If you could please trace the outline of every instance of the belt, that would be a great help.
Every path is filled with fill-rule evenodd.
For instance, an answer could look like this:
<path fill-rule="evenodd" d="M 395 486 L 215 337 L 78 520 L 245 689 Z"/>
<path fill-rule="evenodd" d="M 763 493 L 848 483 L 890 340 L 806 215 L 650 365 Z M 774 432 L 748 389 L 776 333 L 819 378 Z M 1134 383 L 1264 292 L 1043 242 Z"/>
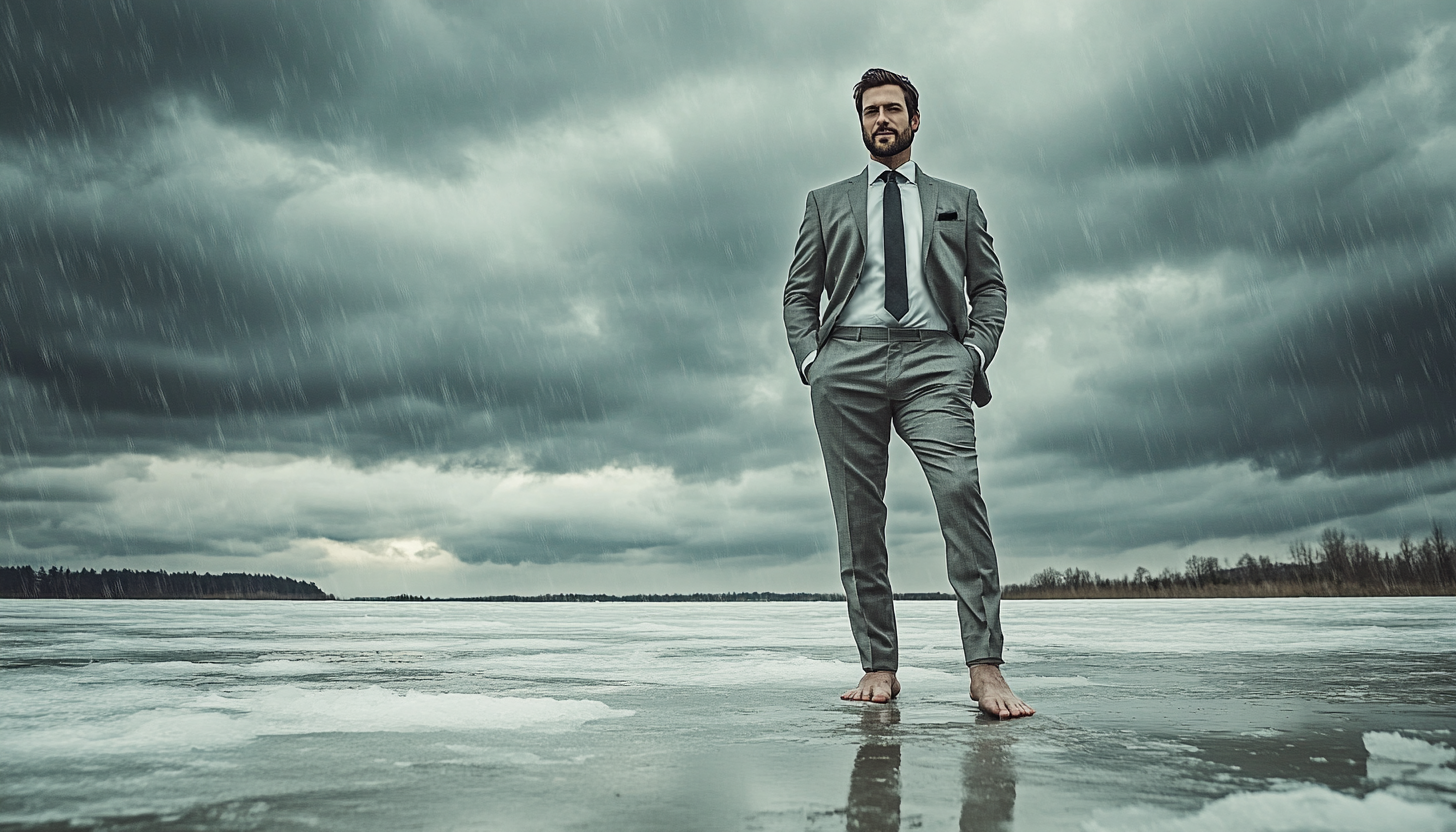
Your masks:
<path fill-rule="evenodd" d="M 836 338 L 860 341 L 922 341 L 942 337 L 948 337 L 949 333 L 943 330 L 895 327 L 891 328 L 840 326 L 835 328 L 831 334 L 831 338 Z"/>

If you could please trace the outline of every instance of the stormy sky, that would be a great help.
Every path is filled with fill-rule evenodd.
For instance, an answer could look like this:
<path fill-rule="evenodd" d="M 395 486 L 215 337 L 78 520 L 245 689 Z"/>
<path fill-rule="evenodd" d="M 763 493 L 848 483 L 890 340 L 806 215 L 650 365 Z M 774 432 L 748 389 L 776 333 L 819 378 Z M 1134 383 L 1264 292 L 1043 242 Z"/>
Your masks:
<path fill-rule="evenodd" d="M 1006 580 L 1073 565 L 1108 574 L 1181 565 L 1189 555 L 1274 555 L 1332 525 L 1381 543 L 1456 521 L 1456 13 L 1449 1 L 864 3 L 654 2 L 74 2 L 7 4 L 0 13 L 0 439 L 0 562 L 291 574 L 343 595 L 837 589 L 832 516 L 808 404 L 782 333 L 782 289 L 806 190 L 855 174 L 866 162 L 849 89 L 867 66 L 907 73 L 921 90 L 922 123 L 913 156 L 928 174 L 976 188 L 1007 277 L 1010 317 L 991 375 L 997 398 L 977 415 L 983 483 Z M 944 589 L 943 544 L 919 466 L 898 440 L 892 450 L 890 542 L 897 590 Z"/>

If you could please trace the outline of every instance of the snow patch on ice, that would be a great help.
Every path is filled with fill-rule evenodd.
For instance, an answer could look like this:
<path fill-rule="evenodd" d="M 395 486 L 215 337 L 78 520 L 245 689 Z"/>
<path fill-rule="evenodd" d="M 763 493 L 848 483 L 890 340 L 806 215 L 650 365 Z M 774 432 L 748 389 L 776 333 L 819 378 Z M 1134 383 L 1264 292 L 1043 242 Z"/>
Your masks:
<path fill-rule="evenodd" d="M 313 690 L 284 686 L 264 690 L 261 695 L 227 696 L 216 694 L 205 696 L 191 706 L 197 709 L 241 712 L 276 729 L 266 733 L 376 732 L 450 730 L 508 730 L 559 725 L 574 727 L 592 719 L 631 715 L 630 711 L 615 710 L 600 701 L 541 698 L 492 697 L 480 694 L 397 692 L 374 686 L 362 689 Z"/>
<path fill-rule="evenodd" d="M 1123 747 L 1132 750 L 1147 750 L 1182 753 L 1187 752 L 1195 752 L 1200 749 L 1196 746 L 1175 742 L 1149 740 L 1135 743 L 1122 743 Z"/>
<path fill-rule="evenodd" d="M 46 728 L 8 732 L 0 741 L 0 754 L 14 756 L 83 756 L 124 753 L 159 753 L 223 747 L 245 743 L 261 736 L 343 732 L 352 733 L 507 730 L 568 731 L 592 720 L 633 715 L 632 711 L 611 708 L 601 701 L 503 697 L 473 694 L 397 692 L 380 688 L 317 690 L 281 686 L 252 691 L 205 695 L 187 702 L 81 723 L 52 724 Z"/>
<path fill-rule="evenodd" d="M 328 674 L 339 670 L 339 664 L 315 660 L 293 660 L 277 659 L 257 661 L 243 665 L 240 669 L 245 674 L 257 676 L 288 676 Z"/>
<path fill-rule="evenodd" d="M 1366 749 L 1371 757 L 1407 763 L 1413 763 L 1421 765 L 1439 765 L 1456 762 L 1456 750 L 1442 743 L 1431 743 L 1392 732 L 1365 732 L 1362 737 Z"/>
<path fill-rule="evenodd" d="M 1366 763 L 1366 777 L 1373 781 L 1389 784 L 1389 791 L 1416 796 L 1448 794 L 1456 790 L 1456 771 L 1450 767 L 1456 760 L 1456 750 L 1442 743 L 1426 741 L 1394 732 L 1365 732 L 1361 737 L 1370 756 Z"/>
<path fill-rule="evenodd" d="M 1365 832 L 1378 829 L 1401 830 L 1405 832 L 1456 832 L 1456 812 L 1444 804 L 1412 802 L 1384 792 L 1374 792 L 1360 799 L 1319 786 L 1310 786 L 1291 791 L 1236 794 L 1211 802 L 1192 815 L 1180 815 L 1147 807 L 1137 807 L 1108 811 L 1098 810 L 1082 826 L 1084 832 L 1261 832 Z"/>

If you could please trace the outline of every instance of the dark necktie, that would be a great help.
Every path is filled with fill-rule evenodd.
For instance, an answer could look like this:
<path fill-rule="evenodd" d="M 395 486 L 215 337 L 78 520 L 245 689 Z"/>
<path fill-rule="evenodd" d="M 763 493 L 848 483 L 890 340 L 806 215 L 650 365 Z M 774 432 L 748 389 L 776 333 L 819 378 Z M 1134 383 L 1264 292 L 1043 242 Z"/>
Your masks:
<path fill-rule="evenodd" d="M 885 292 L 884 307 L 897 321 L 905 317 L 909 308 L 906 269 L 905 239 L 901 198 L 898 183 L 901 175 L 894 171 L 887 171 L 880 177 L 885 181 L 883 199 L 883 231 L 885 266 Z"/>

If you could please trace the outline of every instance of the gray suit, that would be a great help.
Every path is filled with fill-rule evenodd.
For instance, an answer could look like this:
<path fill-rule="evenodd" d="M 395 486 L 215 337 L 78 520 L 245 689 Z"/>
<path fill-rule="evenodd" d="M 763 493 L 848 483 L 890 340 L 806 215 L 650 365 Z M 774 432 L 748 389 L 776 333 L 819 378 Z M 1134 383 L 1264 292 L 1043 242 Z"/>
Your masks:
<path fill-rule="evenodd" d="M 922 270 L 928 290 L 951 331 L 845 329 L 835 324 L 859 281 L 865 254 L 868 172 L 809 193 L 784 295 L 784 323 L 797 367 L 816 349 L 819 353 L 802 379 L 809 386 L 835 512 L 842 577 L 848 599 L 851 625 L 865 670 L 897 670 L 898 651 L 884 534 L 886 511 L 883 501 L 891 425 L 914 451 L 928 477 L 947 548 L 948 575 L 957 599 L 966 663 L 1000 663 L 1002 640 L 999 618 L 1000 591 L 994 550 L 979 485 L 972 405 L 983 406 L 992 398 L 984 367 L 968 346 L 974 345 L 991 363 L 1006 319 L 1005 285 L 974 190 L 928 177 L 921 168 L 916 176 L 923 217 Z M 820 317 L 821 296 L 827 293 L 827 307 Z"/>

